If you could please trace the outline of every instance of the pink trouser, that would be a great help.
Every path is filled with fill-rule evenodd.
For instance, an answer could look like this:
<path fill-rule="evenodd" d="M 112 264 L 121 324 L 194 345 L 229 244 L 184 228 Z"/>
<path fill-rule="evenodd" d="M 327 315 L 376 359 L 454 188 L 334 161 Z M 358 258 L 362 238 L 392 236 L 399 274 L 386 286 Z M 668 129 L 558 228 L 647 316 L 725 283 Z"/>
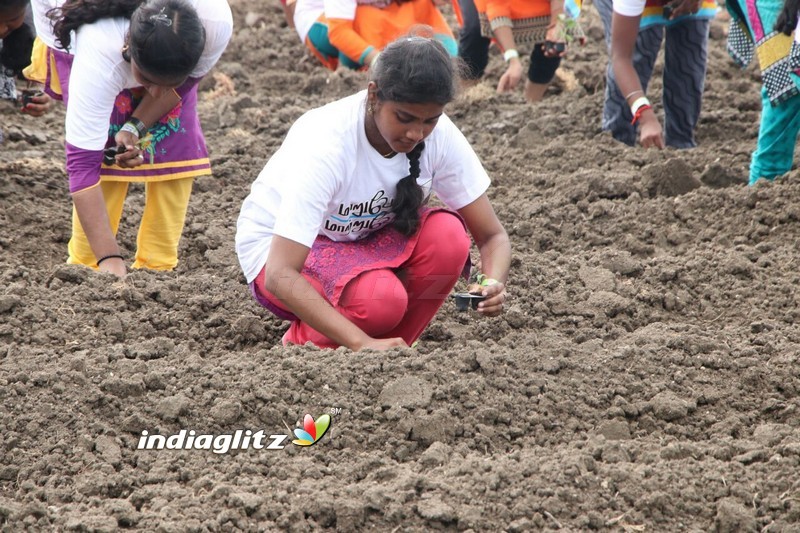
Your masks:
<path fill-rule="evenodd" d="M 361 274 L 346 285 L 335 309 L 370 336 L 376 338 L 388 338 L 401 337 L 409 346 L 420 336 L 450 293 L 457 281 L 469 254 L 470 240 L 464 229 L 463 223 L 454 215 L 446 212 L 430 214 L 422 227 L 412 254 L 398 269 L 376 269 Z M 310 342 L 322 348 L 337 348 L 338 344 L 300 320 L 295 320 L 282 339 L 284 343 L 303 344 Z M 288 310 L 281 301 L 267 291 L 263 285 L 263 276 L 258 276 L 256 283 L 258 291 L 280 309 Z M 317 292 L 325 297 L 320 282 L 304 273 L 305 278 Z"/>

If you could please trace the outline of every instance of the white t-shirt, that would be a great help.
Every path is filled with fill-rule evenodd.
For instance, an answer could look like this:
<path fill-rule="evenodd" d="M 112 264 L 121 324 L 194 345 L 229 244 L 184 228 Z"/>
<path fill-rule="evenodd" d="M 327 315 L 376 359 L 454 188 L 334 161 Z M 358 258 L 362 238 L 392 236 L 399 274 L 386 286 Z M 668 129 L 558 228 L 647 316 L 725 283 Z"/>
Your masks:
<path fill-rule="evenodd" d="M 613 11 L 621 15 L 631 17 L 640 16 L 644 12 L 646 0 L 613 0 Z"/>
<path fill-rule="evenodd" d="M 117 95 L 124 89 L 141 86 L 132 75 L 130 64 L 123 59 L 121 53 L 130 22 L 124 18 L 106 18 L 80 27 L 73 35 L 69 53 L 74 56 L 69 82 L 69 99 L 66 116 L 66 141 L 76 147 L 87 150 L 102 150 L 107 142 L 109 120 Z M 231 10 L 226 0 L 186 0 L 196 10 L 206 31 L 206 40 L 204 50 L 196 67 L 189 77 L 200 77 L 208 73 L 223 53 L 232 35 L 233 23 Z M 52 21 L 47 16 L 48 11 L 63 4 L 66 0 L 31 0 L 37 33 L 47 46 L 59 50 L 52 28 Z"/>
<path fill-rule="evenodd" d="M 324 4 L 323 0 L 297 0 L 293 17 L 295 28 L 300 38 L 301 42 L 305 43 L 308 33 L 313 25 L 324 11 Z"/>
<path fill-rule="evenodd" d="M 408 159 L 403 153 L 386 160 L 368 142 L 364 125 L 366 90 L 356 94 L 307 112 L 296 121 L 278 151 L 273 155 L 252 185 L 250 194 L 244 201 L 237 224 L 236 249 L 240 263 L 248 282 L 255 278 L 266 263 L 273 235 L 278 235 L 310 248 L 319 234 L 336 241 L 357 240 L 395 220 L 391 210 L 398 182 L 410 173 Z M 475 201 L 487 190 L 490 180 L 480 161 L 464 136 L 446 115 L 442 115 L 430 135 L 426 138 L 420 161 L 421 172 L 418 181 L 427 197 L 432 191 L 451 209 L 457 210 Z"/>
<path fill-rule="evenodd" d="M 354 20 L 356 11 L 358 4 L 357 0 L 324 0 L 324 10 L 326 18 L 332 18 L 350 20 Z"/>

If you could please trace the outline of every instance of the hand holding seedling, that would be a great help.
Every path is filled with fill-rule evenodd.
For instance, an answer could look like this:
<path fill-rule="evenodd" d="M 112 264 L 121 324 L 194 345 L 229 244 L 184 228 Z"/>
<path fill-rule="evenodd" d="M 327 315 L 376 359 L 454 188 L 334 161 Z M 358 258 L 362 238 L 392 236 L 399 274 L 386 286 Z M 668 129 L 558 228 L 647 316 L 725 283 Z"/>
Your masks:
<path fill-rule="evenodd" d="M 52 99 L 43 91 L 27 89 L 22 91 L 20 98 L 21 112 L 36 117 L 44 115 L 51 108 Z"/>
<path fill-rule="evenodd" d="M 140 165 L 144 162 L 144 157 L 142 152 L 139 147 L 140 140 L 137 136 L 130 132 L 126 131 L 119 131 L 115 136 L 115 140 L 117 144 L 117 153 L 115 157 L 116 164 L 122 167 L 134 168 Z M 124 147 L 124 151 L 120 152 L 119 147 Z"/>
<path fill-rule="evenodd" d="M 484 316 L 497 316 L 502 314 L 507 295 L 504 284 L 496 280 L 488 278 L 482 274 L 478 276 L 478 283 L 469 286 L 467 291 L 473 294 L 480 294 L 486 298 L 478 304 L 477 311 Z"/>
<path fill-rule="evenodd" d="M 562 57 L 566 56 L 567 42 L 572 38 L 569 34 L 564 22 L 573 20 L 564 17 L 562 13 L 556 21 L 549 26 L 546 35 L 546 40 L 543 46 L 544 55 L 547 57 Z"/>

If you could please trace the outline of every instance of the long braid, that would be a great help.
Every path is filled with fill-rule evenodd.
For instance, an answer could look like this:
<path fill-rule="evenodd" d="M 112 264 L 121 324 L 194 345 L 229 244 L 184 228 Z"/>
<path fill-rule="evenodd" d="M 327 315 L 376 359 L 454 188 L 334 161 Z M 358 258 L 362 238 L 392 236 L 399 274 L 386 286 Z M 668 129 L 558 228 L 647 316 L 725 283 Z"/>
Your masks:
<path fill-rule="evenodd" d="M 59 46 L 64 49 L 68 49 L 71 43 L 71 32 L 78 29 L 85 24 L 89 24 L 104 18 L 123 17 L 128 19 L 144 0 L 68 0 L 59 8 L 54 8 L 48 12 L 48 16 L 55 21 L 53 29 Z"/>
<path fill-rule="evenodd" d="M 454 99 L 457 89 L 457 63 L 440 42 L 430 37 L 434 32 L 429 26 L 415 26 L 407 37 L 395 40 L 384 48 L 379 59 L 370 66 L 370 81 L 374 86 L 379 101 L 419 104 L 437 104 L 443 107 Z M 409 174 L 398 182 L 392 212 L 396 216 L 392 226 L 405 236 L 412 236 L 420 226 L 419 210 L 424 200 L 424 192 L 417 182 L 420 175 L 420 158 L 425 146 L 424 142 L 420 142 L 406 154 L 409 161 Z"/>
<path fill-rule="evenodd" d="M 783 7 L 775 23 L 774 29 L 787 35 L 791 35 L 798 25 L 798 10 L 800 7 L 800 0 L 785 0 Z"/>
<path fill-rule="evenodd" d="M 392 210 L 395 215 L 395 219 L 393 223 L 394 228 L 404 235 L 409 236 L 413 235 L 418 229 L 420 220 L 419 213 L 424 197 L 423 191 L 417 182 L 420 172 L 420 157 L 425 145 L 423 141 L 416 146 L 407 155 L 409 162 L 409 174 L 398 182 L 396 196 L 393 205 Z"/>

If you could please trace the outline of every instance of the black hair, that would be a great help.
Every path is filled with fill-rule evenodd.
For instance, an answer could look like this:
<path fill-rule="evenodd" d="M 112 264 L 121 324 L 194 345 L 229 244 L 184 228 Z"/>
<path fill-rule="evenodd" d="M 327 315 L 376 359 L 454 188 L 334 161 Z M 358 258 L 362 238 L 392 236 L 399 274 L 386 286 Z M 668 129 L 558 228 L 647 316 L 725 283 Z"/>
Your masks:
<path fill-rule="evenodd" d="M 172 78 L 183 78 L 189 75 L 196 66 L 202 54 L 205 44 L 205 30 L 195 9 L 183 0 L 148 0 L 132 15 L 130 30 L 130 48 L 131 56 L 146 73 L 159 77 Z"/>
<path fill-rule="evenodd" d="M 121 17 L 130 19 L 128 50 L 129 55 L 146 74 L 173 79 L 187 77 L 197 64 L 205 46 L 205 31 L 195 9 L 183 0 L 68 0 L 64 5 L 49 12 L 49 16 L 55 20 L 54 30 L 59 46 L 67 50 L 71 43 L 71 32 L 82 26 L 104 18 Z"/>
<path fill-rule="evenodd" d="M 31 57 L 35 36 L 33 29 L 28 24 L 24 24 L 8 34 L 2 41 L 2 48 L 0 51 L 0 65 L 5 72 L 11 76 L 22 78 L 22 70 L 28 66 L 31 62 Z"/>
<path fill-rule="evenodd" d="M 71 32 L 78 30 L 81 26 L 95 22 L 102 19 L 120 17 L 129 19 L 133 13 L 144 0 L 68 0 L 59 7 L 51 9 L 47 15 L 54 21 L 53 30 L 58 45 L 65 50 L 68 50 L 71 44 Z"/>
<path fill-rule="evenodd" d="M 444 106 L 455 98 L 457 91 L 458 75 L 455 61 L 440 42 L 432 38 L 422 37 L 417 33 L 397 40 L 387 45 L 370 69 L 370 81 L 374 82 L 377 88 L 376 95 L 378 100 L 407 103 L 435 103 Z M 395 216 L 394 227 L 403 234 L 409 236 L 415 233 L 419 226 L 419 210 L 424 198 L 423 189 L 416 183 L 420 173 L 420 159 L 425 143 L 421 142 L 407 154 L 409 162 L 409 174 L 398 182 L 396 196 L 392 209 Z"/>
<path fill-rule="evenodd" d="M 21 10 L 27 7 L 30 1 L 31 0 L 0 0 L 0 13 L 6 12 L 15 9 L 19 9 Z"/>
<path fill-rule="evenodd" d="M 0 69 L 10 76 L 21 77 L 22 70 L 30 64 L 35 32 L 26 21 L 19 27 L 12 31 L 3 39 L 0 48 Z M 23 16 L 26 7 L 30 0 L 0 0 L 0 13 L 8 13 L 18 9 Z"/>
<path fill-rule="evenodd" d="M 0 0 L 0 12 L 4 12 L 13 8 L 21 9 L 29 4 L 30 0 Z"/>
<path fill-rule="evenodd" d="M 800 9 L 800 0 L 784 0 L 784 5 L 777 19 L 774 27 L 775 31 L 781 32 L 788 36 L 792 34 L 798 24 L 798 9 Z"/>

